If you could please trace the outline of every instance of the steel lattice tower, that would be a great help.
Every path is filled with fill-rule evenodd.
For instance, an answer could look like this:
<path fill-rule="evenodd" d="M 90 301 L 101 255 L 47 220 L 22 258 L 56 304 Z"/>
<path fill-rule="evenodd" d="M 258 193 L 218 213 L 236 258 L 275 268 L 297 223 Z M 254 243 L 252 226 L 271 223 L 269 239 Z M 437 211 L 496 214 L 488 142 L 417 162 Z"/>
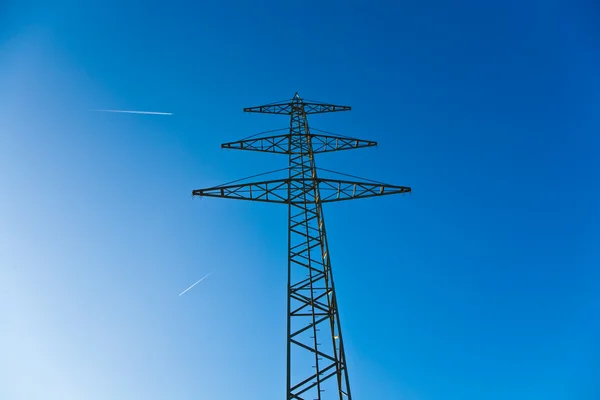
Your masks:
<path fill-rule="evenodd" d="M 318 178 L 314 155 L 320 153 L 376 146 L 376 142 L 358 139 L 310 133 L 306 115 L 330 112 L 349 111 L 351 107 L 306 101 L 296 94 L 290 101 L 246 108 L 244 112 L 290 115 L 290 126 L 288 134 L 255 138 L 222 144 L 222 148 L 286 154 L 289 158 L 288 178 L 239 184 L 229 184 L 192 191 L 193 195 L 288 204 L 288 254 L 287 345 L 287 400 L 296 399 L 351 399 L 347 366 L 322 209 L 323 203 L 369 197 L 410 192 L 412 188 L 365 181 L 355 181 Z"/>

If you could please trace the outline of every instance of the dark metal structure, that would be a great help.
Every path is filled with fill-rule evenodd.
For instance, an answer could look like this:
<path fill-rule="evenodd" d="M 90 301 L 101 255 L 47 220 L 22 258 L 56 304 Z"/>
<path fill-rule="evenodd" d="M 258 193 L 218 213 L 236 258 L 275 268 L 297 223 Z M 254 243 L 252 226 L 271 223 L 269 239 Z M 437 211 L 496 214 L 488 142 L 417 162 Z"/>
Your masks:
<path fill-rule="evenodd" d="M 288 178 L 247 183 L 229 184 L 194 191 L 192 195 L 288 204 L 288 253 L 287 384 L 286 400 L 297 399 L 351 399 L 348 372 L 332 272 L 322 207 L 323 203 L 410 192 L 412 188 L 367 181 L 329 179 L 318 177 L 314 155 L 320 153 L 376 146 L 376 142 L 332 135 L 311 133 L 306 115 L 331 112 L 350 111 L 350 107 L 306 101 L 296 94 L 291 100 L 262 106 L 244 108 L 245 112 L 289 115 L 291 120 L 287 134 L 255 138 L 222 144 L 223 148 L 285 154 L 289 156 Z"/>

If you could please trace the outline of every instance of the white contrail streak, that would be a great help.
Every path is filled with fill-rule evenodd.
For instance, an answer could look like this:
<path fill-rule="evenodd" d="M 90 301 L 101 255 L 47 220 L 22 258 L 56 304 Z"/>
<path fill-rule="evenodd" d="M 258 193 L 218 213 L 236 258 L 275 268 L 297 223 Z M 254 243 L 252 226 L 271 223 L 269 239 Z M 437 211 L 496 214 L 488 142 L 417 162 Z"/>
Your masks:
<path fill-rule="evenodd" d="M 180 296 L 182 295 L 191 289 L 196 285 L 206 278 L 213 273 L 211 272 L 196 282 L 181 293 L 178 295 Z"/>
<path fill-rule="evenodd" d="M 161 112 L 145 111 L 125 110 L 112 110 L 101 109 L 97 110 L 91 110 L 93 111 L 102 112 L 123 113 L 135 114 L 154 115 L 169 115 L 169 116 L 173 115 L 173 113 L 167 112 Z"/>

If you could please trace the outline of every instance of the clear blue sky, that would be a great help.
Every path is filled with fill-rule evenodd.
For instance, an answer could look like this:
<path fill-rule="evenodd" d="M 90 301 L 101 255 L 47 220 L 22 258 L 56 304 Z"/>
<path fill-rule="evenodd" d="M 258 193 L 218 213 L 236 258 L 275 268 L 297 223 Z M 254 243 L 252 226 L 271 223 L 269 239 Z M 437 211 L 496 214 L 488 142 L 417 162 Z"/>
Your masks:
<path fill-rule="evenodd" d="M 321 156 L 317 165 L 413 188 L 414 194 L 326 205 L 325 212 L 353 391 L 357 400 L 596 400 L 600 398 L 600 138 L 600 7 L 595 1 L 277 1 L 108 1 L 98 2 L 5 0 L 0 8 L 0 400 L 43 400 L 283 399 L 285 388 L 286 209 L 280 206 L 191 197 L 191 190 L 286 166 L 286 157 L 221 150 L 218 144 L 289 124 L 285 117 L 243 114 L 241 108 L 292 97 L 296 91 L 307 98 L 352 105 L 352 113 L 317 116 L 309 121 L 313 127 L 379 141 L 380 147 Z M 97 107 L 174 112 L 172 117 L 92 113 Z M 179 292 L 212 270 L 212 275 L 180 298 Z"/>

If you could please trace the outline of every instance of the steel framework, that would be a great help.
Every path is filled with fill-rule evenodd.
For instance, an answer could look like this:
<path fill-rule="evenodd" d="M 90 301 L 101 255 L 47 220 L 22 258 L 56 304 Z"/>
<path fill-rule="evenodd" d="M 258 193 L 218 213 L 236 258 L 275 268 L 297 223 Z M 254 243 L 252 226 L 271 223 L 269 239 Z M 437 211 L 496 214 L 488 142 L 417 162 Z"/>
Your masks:
<path fill-rule="evenodd" d="M 348 372 L 328 247 L 322 207 L 322 203 L 412 192 L 410 187 L 390 185 L 371 181 L 357 181 L 319 178 L 313 154 L 375 146 L 376 142 L 358 139 L 310 133 L 306 115 L 329 112 L 350 111 L 351 107 L 306 101 L 297 94 L 289 101 L 243 109 L 247 112 L 290 115 L 290 125 L 288 134 L 255 138 L 222 144 L 222 148 L 286 154 L 289 158 L 288 178 L 240 184 L 224 185 L 192 191 L 192 195 L 288 204 L 288 277 L 287 320 L 287 400 L 298 399 L 351 399 Z"/>

